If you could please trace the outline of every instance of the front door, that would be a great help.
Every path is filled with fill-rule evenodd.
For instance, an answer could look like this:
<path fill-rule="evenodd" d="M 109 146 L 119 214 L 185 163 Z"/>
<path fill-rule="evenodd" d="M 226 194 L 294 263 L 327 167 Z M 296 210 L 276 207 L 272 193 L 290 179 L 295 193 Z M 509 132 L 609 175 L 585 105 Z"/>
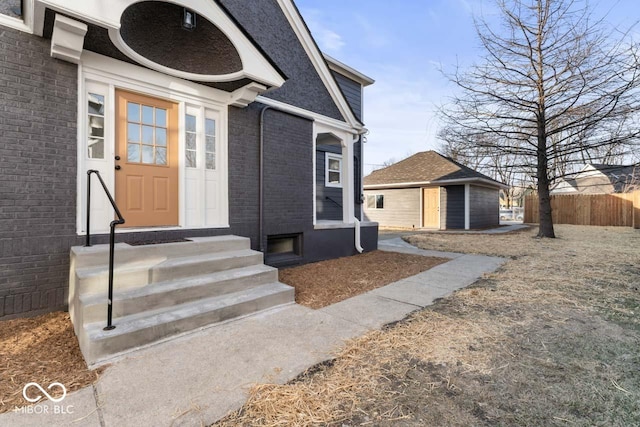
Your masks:
<path fill-rule="evenodd" d="M 178 195 L 178 105 L 171 102 L 128 92 L 116 90 L 116 100 L 115 199 L 126 221 L 125 227 L 173 226 L 178 225 L 179 200 Z"/>
<path fill-rule="evenodd" d="M 440 199 L 439 188 L 423 188 L 423 228 L 439 228 L 440 224 L 439 199 Z"/>

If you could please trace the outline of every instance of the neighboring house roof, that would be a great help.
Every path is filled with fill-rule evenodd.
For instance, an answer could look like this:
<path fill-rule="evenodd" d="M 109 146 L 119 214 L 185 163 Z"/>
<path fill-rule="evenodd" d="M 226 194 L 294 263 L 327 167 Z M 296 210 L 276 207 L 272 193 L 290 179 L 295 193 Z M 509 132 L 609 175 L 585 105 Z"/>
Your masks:
<path fill-rule="evenodd" d="M 434 151 L 424 151 L 416 154 L 392 165 L 375 171 L 364 178 L 364 189 L 397 187 L 398 188 L 422 185 L 449 185 L 469 183 L 479 183 L 498 188 L 508 188 L 508 186 L 485 175 L 463 165 Z"/>
<path fill-rule="evenodd" d="M 620 193 L 628 191 L 640 185 L 640 165 L 616 165 L 594 164 L 587 164 L 577 173 L 561 179 L 554 186 L 551 190 L 551 194 L 601 194 Z"/>
<path fill-rule="evenodd" d="M 578 192 L 577 185 L 575 178 L 566 177 L 564 178 L 560 178 L 552 187 L 550 192 L 553 194 L 570 194 Z"/>
<path fill-rule="evenodd" d="M 590 164 L 591 168 L 606 176 L 609 182 L 613 187 L 615 193 L 627 191 L 633 184 L 637 185 L 640 178 L 640 165 L 616 165 Z"/>

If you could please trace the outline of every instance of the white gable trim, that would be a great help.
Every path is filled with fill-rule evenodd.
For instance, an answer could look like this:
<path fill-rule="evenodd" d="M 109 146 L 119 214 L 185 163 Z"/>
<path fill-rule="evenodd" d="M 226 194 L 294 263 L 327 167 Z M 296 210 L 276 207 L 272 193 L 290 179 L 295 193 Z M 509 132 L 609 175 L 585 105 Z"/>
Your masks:
<path fill-rule="evenodd" d="M 307 54 L 337 107 L 348 124 L 359 129 L 363 127 L 353 113 L 340 89 L 334 79 L 329 68 L 326 63 L 322 54 L 317 47 L 309 31 L 301 17 L 296 7 L 291 0 L 279 0 L 277 1 Z"/>
<path fill-rule="evenodd" d="M 139 54 L 128 46 L 120 35 L 120 19 L 126 9 L 141 0 L 111 0 L 107 3 L 103 0 L 35 0 L 35 14 L 38 20 L 35 30 L 36 34 L 42 35 L 44 20 L 44 9 L 47 7 L 55 11 L 63 13 L 73 18 L 98 25 L 108 30 L 110 39 L 119 50 L 137 63 L 162 73 L 188 80 L 204 82 L 225 82 L 245 78 L 257 81 L 265 86 L 274 87 L 281 87 L 285 80 L 280 73 L 259 50 L 224 11 L 214 1 L 206 0 L 171 0 L 170 3 L 193 10 L 201 17 L 209 21 L 225 34 L 237 51 L 242 63 L 242 71 L 220 75 L 208 75 L 198 74 L 177 70 L 154 62 Z"/>
<path fill-rule="evenodd" d="M 363 87 L 365 87 L 375 83 L 375 80 L 367 76 L 351 67 L 336 59 L 326 54 L 322 54 L 327 62 L 329 68 L 333 71 L 338 73 L 351 80 L 358 83 Z"/>

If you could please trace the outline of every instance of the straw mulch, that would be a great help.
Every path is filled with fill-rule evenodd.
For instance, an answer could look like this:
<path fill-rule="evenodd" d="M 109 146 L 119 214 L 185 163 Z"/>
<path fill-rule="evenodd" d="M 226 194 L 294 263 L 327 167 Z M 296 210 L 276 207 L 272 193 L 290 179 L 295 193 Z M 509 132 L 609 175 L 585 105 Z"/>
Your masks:
<path fill-rule="evenodd" d="M 61 382 L 69 392 L 82 388 L 95 382 L 104 368 L 89 371 L 81 353 L 67 312 L 56 312 L 34 317 L 0 322 L 0 413 L 11 411 L 17 406 L 31 405 L 22 396 L 23 388 L 28 382 L 35 382 L 45 387 L 54 382 Z M 55 398 L 63 393 L 57 386 L 50 390 Z"/>
<path fill-rule="evenodd" d="M 556 226 L 557 239 L 536 239 L 536 230 L 506 235 L 421 235 L 408 239 L 423 248 L 497 255 L 511 259 L 499 270 L 485 277 L 469 288 L 459 291 L 404 321 L 381 331 L 374 331 L 347 343 L 332 362 L 318 367 L 287 384 L 260 384 L 253 387 L 244 406 L 215 425 L 222 426 L 328 426 L 521 425 L 640 425 L 640 316 L 640 232 L 627 228 Z"/>
<path fill-rule="evenodd" d="M 401 279 L 409 277 L 432 268 L 437 265 L 448 261 L 448 259 L 381 251 L 372 252 L 279 270 L 279 281 L 295 287 L 296 303 L 315 309 L 321 308 L 380 287 Z"/>
<path fill-rule="evenodd" d="M 478 337 L 489 337 L 488 332 L 471 321 L 460 323 L 440 314 L 431 312 L 422 312 L 407 321 L 387 330 L 375 331 L 355 340 L 351 340 L 337 356 L 333 363 L 306 374 L 286 385 L 264 384 L 254 386 L 249 393 L 249 399 L 245 406 L 216 425 L 221 426 L 282 426 L 341 425 L 346 419 L 357 422 L 343 425 L 374 425 L 382 419 L 392 423 L 409 418 L 407 410 L 400 405 L 376 405 L 391 394 L 397 398 L 407 394 L 395 387 L 411 381 L 410 373 L 420 366 L 434 372 L 434 376 L 422 391 L 444 386 L 453 391 L 456 386 L 437 373 L 441 365 L 463 363 L 469 369 L 486 370 L 488 362 L 485 355 L 463 352 L 470 344 L 477 343 Z M 423 361 L 431 359 L 438 360 L 438 366 Z M 372 410 L 363 413 L 362 408 L 370 406 Z M 458 338 L 453 342 L 451 335 Z"/>

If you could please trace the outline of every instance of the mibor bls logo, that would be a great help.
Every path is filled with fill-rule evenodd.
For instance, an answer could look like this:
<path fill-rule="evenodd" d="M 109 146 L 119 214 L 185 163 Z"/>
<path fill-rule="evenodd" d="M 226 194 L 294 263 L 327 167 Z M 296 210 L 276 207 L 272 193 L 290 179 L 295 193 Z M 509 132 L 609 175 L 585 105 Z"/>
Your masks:
<path fill-rule="evenodd" d="M 25 400 L 31 403 L 36 403 L 45 398 L 54 403 L 54 406 L 41 405 L 18 407 L 14 408 L 14 412 L 29 414 L 53 414 L 57 415 L 64 414 L 73 414 L 73 405 L 59 405 L 58 403 L 63 401 L 68 393 L 65 386 L 58 382 L 54 382 L 48 385 L 47 389 L 44 388 L 39 384 L 35 382 L 30 382 L 25 385 L 22 393 Z M 52 392 L 57 388 L 62 389 L 62 396 L 55 398 L 46 390 Z M 27 392 L 31 389 L 33 396 L 33 390 L 35 389 L 40 392 L 31 398 Z"/>

